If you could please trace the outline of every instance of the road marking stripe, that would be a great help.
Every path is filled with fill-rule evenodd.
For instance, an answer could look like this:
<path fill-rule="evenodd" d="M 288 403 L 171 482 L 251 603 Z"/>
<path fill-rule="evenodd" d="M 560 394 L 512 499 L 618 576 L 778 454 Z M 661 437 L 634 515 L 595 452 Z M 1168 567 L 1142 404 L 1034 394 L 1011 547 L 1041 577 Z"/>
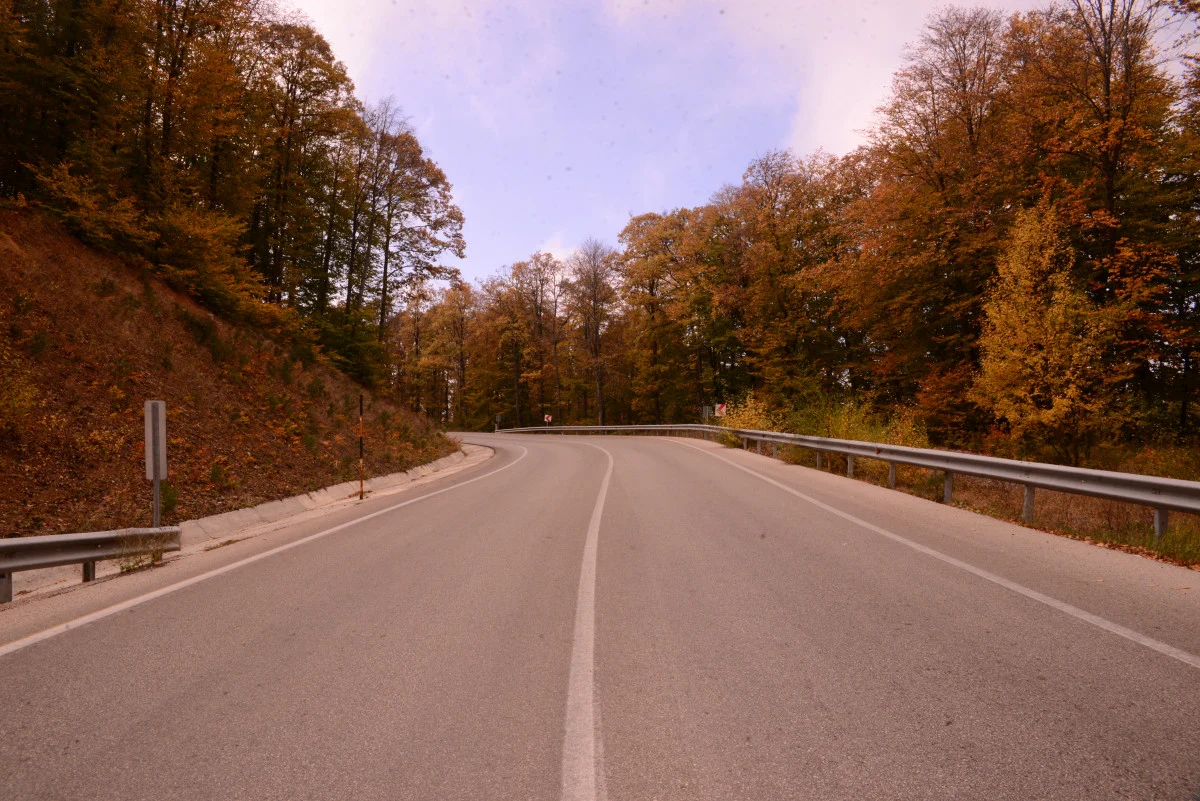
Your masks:
<path fill-rule="evenodd" d="M 569 678 L 562 765 L 562 801 L 597 801 L 597 771 L 596 718 L 594 703 L 594 645 L 596 562 L 600 523 L 614 464 L 612 454 L 598 445 L 586 443 L 604 453 L 608 463 L 589 523 L 583 555 L 577 602 Z"/>
<path fill-rule="evenodd" d="M 482 475 L 363 516 L 292 542 L 159 589 L 27 636 L 0 646 L 0 657 L 23 649 L 34 644 L 142 604 L 266 558 L 289 550 L 404 507 L 485 479 L 510 468 L 526 457 L 528 450 L 519 445 L 522 451 L 521 455 L 510 463 Z"/>
<path fill-rule="evenodd" d="M 1200 670 L 1200 657 L 1187 652 L 1059 600 L 894 533 L 820 501 L 756 471 L 738 464 L 704 448 L 679 440 L 669 440 L 710 456 L 730 466 L 754 476 L 847 521 L 1033 600 L 1121 637 L 1182 662 Z"/>

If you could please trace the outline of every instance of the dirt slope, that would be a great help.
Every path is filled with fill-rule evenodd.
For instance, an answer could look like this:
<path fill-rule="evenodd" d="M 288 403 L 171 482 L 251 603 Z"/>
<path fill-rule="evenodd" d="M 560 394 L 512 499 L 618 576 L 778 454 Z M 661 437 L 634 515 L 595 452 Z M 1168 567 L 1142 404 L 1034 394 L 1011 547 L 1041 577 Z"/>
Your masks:
<path fill-rule="evenodd" d="M 150 523 L 150 487 L 143 474 L 143 401 L 153 398 L 167 401 L 170 479 L 166 493 L 166 522 L 189 519 L 302 492 L 357 477 L 357 419 L 359 387 L 304 348 L 284 349 L 258 334 L 226 324 L 144 272 L 88 248 L 51 221 L 30 210 L 0 209 L 0 536 L 89 531 Z M 396 472 L 451 452 L 456 446 L 419 418 L 366 395 L 367 476 Z"/>

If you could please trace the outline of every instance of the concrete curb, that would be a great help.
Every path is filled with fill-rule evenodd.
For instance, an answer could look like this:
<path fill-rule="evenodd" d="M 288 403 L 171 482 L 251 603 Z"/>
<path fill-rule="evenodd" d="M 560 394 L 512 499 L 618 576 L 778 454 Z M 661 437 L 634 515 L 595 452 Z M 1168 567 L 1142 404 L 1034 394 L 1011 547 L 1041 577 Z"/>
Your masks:
<path fill-rule="evenodd" d="M 203 518 L 181 522 L 183 548 L 197 543 L 215 539 L 250 528 L 279 521 L 309 511 L 351 499 L 357 499 L 359 492 L 359 482 L 351 481 L 312 491 L 307 493 Z M 461 449 L 447 456 L 405 472 L 375 477 L 364 481 L 365 489 L 369 494 L 407 484 L 417 478 L 437 472 L 465 458 L 465 453 Z"/>
<path fill-rule="evenodd" d="M 325 508 L 359 499 L 359 482 L 347 482 L 297 495 L 198 519 L 180 522 L 183 553 L 194 552 L 212 543 L 231 538 L 243 532 L 250 536 L 262 532 L 254 531 L 297 516 L 321 514 Z M 81 569 L 77 564 L 39 570 L 23 571 L 14 574 L 14 589 L 18 596 L 39 595 L 44 591 L 78 585 Z M 447 456 L 404 472 L 375 477 L 364 482 L 368 494 L 380 494 L 408 484 L 417 479 L 440 471 L 463 460 L 468 455 L 461 449 Z M 114 563 L 97 564 L 97 577 L 119 572 Z"/>

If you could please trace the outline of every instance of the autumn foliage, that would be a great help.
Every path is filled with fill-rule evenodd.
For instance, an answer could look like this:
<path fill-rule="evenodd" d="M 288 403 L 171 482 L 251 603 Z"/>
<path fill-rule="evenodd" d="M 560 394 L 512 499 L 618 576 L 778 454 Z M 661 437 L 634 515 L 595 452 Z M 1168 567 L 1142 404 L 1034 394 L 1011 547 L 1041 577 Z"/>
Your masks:
<path fill-rule="evenodd" d="M 478 287 L 431 288 L 409 298 L 399 314 L 400 393 L 411 403 L 458 427 L 539 425 L 547 413 L 560 423 L 696 422 L 706 405 L 733 402 L 738 413 L 804 433 L 844 431 L 1082 464 L 1119 447 L 1194 445 L 1200 308 L 1199 194 L 1200 74 L 1191 60 L 1176 72 L 1157 44 L 1193 29 L 1194 20 L 1151 2 L 1078 0 L 1008 17 L 983 9 L 948 8 L 933 15 L 911 47 L 864 146 L 842 157 L 769 152 L 749 166 L 740 184 L 719 189 L 707 205 L 633 216 L 612 251 L 592 242 L 562 261 L 542 252 L 506 268 Z"/>
<path fill-rule="evenodd" d="M 1114 350 L 1121 324 L 1130 312 L 1125 303 L 1096 304 L 1071 274 L 1073 254 L 1054 210 L 1044 205 L 1019 213 L 998 263 L 997 274 L 985 298 L 980 367 L 972 392 L 978 404 L 1005 423 L 1016 440 L 1050 444 L 1062 458 L 1074 463 L 1121 420 L 1121 386 L 1132 377 L 1120 369 Z"/>
<path fill-rule="evenodd" d="M 369 386 L 388 372 L 387 324 L 401 289 L 414 280 L 448 274 L 438 257 L 463 251 L 462 218 L 445 174 L 426 154 L 391 99 L 367 107 L 356 98 L 345 68 L 311 24 L 259 0 L 77 0 L 0 0 L 0 197 L 27 198 L 56 213 L 83 240 L 152 270 L 227 319 L 322 346 L 342 369 Z"/>
<path fill-rule="evenodd" d="M 863 146 L 842 156 L 767 152 L 702 206 L 635 214 L 612 246 L 592 240 L 567 257 L 538 252 L 474 286 L 460 281 L 439 260 L 463 250 L 462 219 L 447 182 L 389 100 L 368 108 L 356 99 L 344 67 L 311 25 L 252 0 L 137 0 L 127 3 L 3 0 L 0 4 L 0 194 L 53 208 L 81 237 L 165 278 L 221 315 L 319 344 L 341 369 L 450 427 L 479 428 L 543 423 L 693 421 L 720 401 L 804 433 L 856 432 L 1031 458 L 1116 465 L 1141 448 L 1194 448 L 1200 336 L 1200 71 L 1194 58 L 1195 4 L 1137 0 L 1064 0 L 1014 15 L 952 6 L 933 14 L 910 47 Z M 15 415 L 25 402 L 15 394 L 0 409 Z M 18 364 L 7 344 L 0 362 Z"/>
<path fill-rule="evenodd" d="M 172 290 L 150 269 L 135 270 L 84 245 L 43 216 L 26 211 L 0 211 L 0 536 L 104 530 L 151 523 L 150 486 L 144 477 L 143 401 L 162 398 L 167 404 L 168 477 L 164 491 L 164 522 L 171 524 L 357 479 L 359 387 L 310 346 L 278 344 L 255 329 L 226 323 L 182 293 Z M 369 391 L 365 393 L 366 476 L 403 471 L 450 453 L 457 447 L 422 418 Z"/>

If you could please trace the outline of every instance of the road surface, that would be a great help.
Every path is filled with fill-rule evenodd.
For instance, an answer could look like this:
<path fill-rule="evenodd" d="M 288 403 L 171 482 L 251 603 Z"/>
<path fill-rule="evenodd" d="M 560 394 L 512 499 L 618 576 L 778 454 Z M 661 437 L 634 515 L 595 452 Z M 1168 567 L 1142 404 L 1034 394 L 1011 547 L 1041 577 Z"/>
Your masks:
<path fill-rule="evenodd" d="M 466 440 L 496 449 L 493 459 L 442 480 L 158 568 L 0 610 L 0 717 L 0 799 L 540 799 L 574 801 L 664 799 L 987 799 L 1196 799 L 1200 790 L 1200 574 L 1019 527 L 855 481 L 690 439 L 467 435 Z"/>

